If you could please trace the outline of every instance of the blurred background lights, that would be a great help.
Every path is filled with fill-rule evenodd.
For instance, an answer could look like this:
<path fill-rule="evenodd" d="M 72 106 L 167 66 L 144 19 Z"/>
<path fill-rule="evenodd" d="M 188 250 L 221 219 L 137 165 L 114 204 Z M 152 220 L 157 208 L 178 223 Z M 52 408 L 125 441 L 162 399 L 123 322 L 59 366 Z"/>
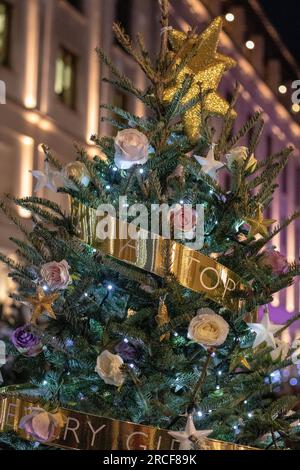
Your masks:
<path fill-rule="evenodd" d="M 233 22 L 235 18 L 234 14 L 230 12 L 229 12 L 225 15 L 225 19 L 229 22 Z"/>
<path fill-rule="evenodd" d="M 284 94 L 286 94 L 287 90 L 287 87 L 284 85 L 280 85 L 278 88 L 279 93 Z"/>
<path fill-rule="evenodd" d="M 291 378 L 289 382 L 291 386 L 296 386 L 298 382 L 297 378 L 293 377 L 294 378 Z"/>
<path fill-rule="evenodd" d="M 247 49 L 252 50 L 255 48 L 255 44 L 254 41 L 250 40 L 248 40 L 245 45 L 246 45 Z"/>

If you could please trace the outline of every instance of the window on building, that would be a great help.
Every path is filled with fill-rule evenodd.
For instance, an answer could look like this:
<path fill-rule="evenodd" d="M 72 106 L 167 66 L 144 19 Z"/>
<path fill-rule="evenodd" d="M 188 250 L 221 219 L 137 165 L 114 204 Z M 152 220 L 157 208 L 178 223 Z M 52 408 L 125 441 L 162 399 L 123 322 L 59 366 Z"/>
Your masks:
<path fill-rule="evenodd" d="M 82 12 L 83 10 L 83 4 L 82 0 L 67 0 L 67 2 L 73 6 L 73 7 Z"/>
<path fill-rule="evenodd" d="M 266 157 L 270 157 L 272 155 L 273 149 L 273 145 L 272 136 L 270 135 L 267 136 L 266 149 L 266 153 L 267 153 Z"/>
<path fill-rule="evenodd" d="M 113 105 L 116 107 L 120 108 L 125 111 L 129 111 L 129 98 L 127 94 L 122 92 L 118 90 L 115 90 L 113 96 Z M 114 120 L 124 124 L 127 122 L 123 119 L 118 115 L 114 113 L 113 113 L 112 117 Z M 114 127 L 113 133 L 117 133 L 118 130 Z"/>
<path fill-rule="evenodd" d="M 252 141 L 252 139 L 254 131 L 254 127 L 252 127 L 249 131 L 247 135 L 248 143 L 248 147 L 249 147 Z M 247 121 L 248 120 L 250 120 L 253 116 L 254 115 L 250 114 L 249 113 Z"/>
<path fill-rule="evenodd" d="M 265 213 L 265 218 L 270 219 L 271 219 L 272 215 L 272 206 L 270 203 L 269 206 L 266 208 Z"/>
<path fill-rule="evenodd" d="M 288 175 L 287 170 L 287 166 L 285 166 L 282 172 L 281 177 L 281 188 L 283 193 L 286 194 L 287 192 L 287 179 Z"/>
<path fill-rule="evenodd" d="M 10 37 L 11 12 L 11 7 L 5 1 L 0 1 L 0 65 L 9 65 L 9 59 Z"/>
<path fill-rule="evenodd" d="M 61 101 L 70 108 L 74 109 L 76 105 L 76 81 L 77 61 L 77 57 L 72 53 L 68 51 L 64 48 L 60 48 L 56 63 L 55 86 L 55 92 Z"/>
<path fill-rule="evenodd" d="M 298 208 L 300 205 L 300 168 L 298 168 L 296 169 L 295 178 L 296 178 L 295 185 L 295 203 Z"/>
<path fill-rule="evenodd" d="M 115 18 L 117 23 L 120 23 L 125 30 L 127 34 L 131 34 L 132 18 L 132 13 L 133 1 L 131 0 L 117 0 L 116 3 L 116 11 Z"/>

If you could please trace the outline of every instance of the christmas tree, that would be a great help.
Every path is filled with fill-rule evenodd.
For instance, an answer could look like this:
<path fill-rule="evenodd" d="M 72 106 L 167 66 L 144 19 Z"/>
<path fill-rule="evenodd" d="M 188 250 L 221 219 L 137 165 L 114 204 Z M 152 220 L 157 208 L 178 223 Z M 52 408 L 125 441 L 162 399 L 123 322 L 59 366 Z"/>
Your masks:
<path fill-rule="evenodd" d="M 267 307 L 275 293 L 292 284 L 300 269 L 297 263 L 289 264 L 272 245 L 272 239 L 300 215 L 295 213 L 279 224 L 264 217 L 264 212 L 272 202 L 278 176 L 291 157 L 291 147 L 258 162 L 254 154 L 263 130 L 262 113 L 258 112 L 233 136 L 238 86 L 229 104 L 216 92 L 223 74 L 237 64 L 217 51 L 223 19 L 217 18 L 200 34 L 190 31 L 187 35 L 169 27 L 167 0 L 161 0 L 161 47 L 155 60 L 148 54 L 142 35 L 133 42 L 117 23 L 113 27 L 117 40 L 147 76 L 149 86 L 144 90 L 138 89 L 101 50 L 96 51 L 113 76 L 106 81 L 142 102 L 146 110 L 143 118 L 111 105 L 102 105 L 109 117 L 105 117 L 117 130 L 116 137 L 91 136 L 100 153 L 91 160 L 84 148 L 76 148 L 76 161 L 63 167 L 47 146 L 43 146 L 45 157 L 45 172 L 32 172 L 37 181 L 37 190 L 46 187 L 68 195 L 71 208 L 67 213 L 56 203 L 36 196 L 20 199 L 7 195 L 0 208 L 20 229 L 23 237 L 11 240 L 17 245 L 18 263 L 1 255 L 18 290 L 10 294 L 14 301 L 27 304 L 31 311 L 31 322 L 16 329 L 6 347 L 6 354 L 14 356 L 14 368 L 27 377 L 26 383 L 7 385 L 4 380 L 0 388 L 2 402 L 19 399 L 31 402 L 34 407 L 13 430 L 1 423 L 0 444 L 17 449 L 33 449 L 39 441 L 44 447 L 58 439 L 65 423 L 64 409 L 165 429 L 180 445 L 180 449 L 202 448 L 212 439 L 263 448 L 297 448 L 300 436 L 295 407 L 299 399 L 297 395 L 277 396 L 274 374 L 297 362 L 297 344 L 290 345 L 281 341 L 281 333 L 300 317 L 296 315 L 284 325 L 273 325 Z M 13 204 L 31 212 L 32 227 L 29 231 L 14 213 Z M 119 228 L 139 227 L 137 240 L 129 234 L 122 238 Z M 232 177 L 229 191 L 221 185 L 219 175 L 225 171 Z M 249 147 L 242 146 L 240 140 L 250 134 Z M 149 214 L 143 218 L 130 209 L 138 204 L 138 212 Z M 159 216 L 155 232 L 153 225 L 154 214 Z M 157 209 L 159 205 L 169 208 L 166 213 Z M 110 234 L 107 240 L 100 239 L 103 232 Z M 261 306 L 264 317 L 257 317 Z"/>

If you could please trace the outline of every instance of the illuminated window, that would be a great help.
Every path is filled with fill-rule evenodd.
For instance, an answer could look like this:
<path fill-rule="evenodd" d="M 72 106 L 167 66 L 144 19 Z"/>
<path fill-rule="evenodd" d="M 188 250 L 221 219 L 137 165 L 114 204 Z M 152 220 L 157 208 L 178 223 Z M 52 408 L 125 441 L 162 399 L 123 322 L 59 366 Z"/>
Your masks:
<path fill-rule="evenodd" d="M 113 105 L 125 111 L 129 111 L 129 98 L 127 94 L 123 93 L 119 90 L 115 90 L 113 96 Z M 113 112 L 112 119 L 113 119 L 120 123 L 126 124 L 126 120 L 121 118 L 121 117 L 114 113 Z M 113 133 L 117 134 L 117 130 L 116 127 L 113 131 Z"/>
<path fill-rule="evenodd" d="M 284 194 L 287 194 L 287 182 L 288 184 L 287 178 L 288 180 L 287 166 L 285 166 L 281 174 L 281 189 Z M 283 230 L 282 233 L 286 231 L 284 230 Z"/>
<path fill-rule="evenodd" d="M 9 47 L 11 15 L 11 8 L 6 2 L 0 1 L 0 65 L 8 65 L 9 61 Z"/>
<path fill-rule="evenodd" d="M 131 34 L 132 12 L 132 0 L 117 0 L 116 5 L 116 22 L 121 24 L 122 26 L 125 30 L 127 34 Z"/>
<path fill-rule="evenodd" d="M 76 80 L 77 58 L 76 56 L 65 49 L 61 48 L 58 56 L 56 62 L 55 88 L 55 92 L 62 102 L 69 107 L 74 109 L 76 102 Z"/>

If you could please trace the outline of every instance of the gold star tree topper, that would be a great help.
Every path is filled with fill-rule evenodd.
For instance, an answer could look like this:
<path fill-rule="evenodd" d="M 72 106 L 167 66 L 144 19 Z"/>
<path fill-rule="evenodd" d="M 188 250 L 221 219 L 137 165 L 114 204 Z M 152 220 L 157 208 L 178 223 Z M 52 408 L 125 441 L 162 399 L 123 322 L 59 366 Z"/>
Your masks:
<path fill-rule="evenodd" d="M 31 323 L 36 323 L 38 319 L 43 313 L 47 313 L 51 318 L 56 319 L 56 316 L 53 310 L 52 306 L 59 296 L 59 294 L 46 295 L 42 287 L 38 287 L 37 291 L 36 296 L 26 298 L 26 301 L 32 305 L 32 314 Z"/>
<path fill-rule="evenodd" d="M 257 234 L 259 234 L 263 236 L 263 237 L 267 237 L 269 235 L 268 228 L 270 226 L 276 222 L 276 220 L 272 219 L 264 219 L 263 214 L 261 207 L 259 207 L 254 218 L 247 217 L 246 216 L 245 221 L 250 227 L 249 236 L 253 237 Z"/>
<path fill-rule="evenodd" d="M 222 29 L 222 17 L 217 17 L 200 36 L 187 34 L 176 30 L 171 30 L 169 36 L 175 53 L 179 55 L 178 63 L 186 57 L 196 47 L 197 52 L 188 62 L 178 75 L 175 85 L 168 88 L 165 92 L 164 97 L 167 102 L 171 102 L 175 95 L 181 88 L 187 74 L 193 77 L 192 85 L 187 93 L 182 100 L 183 105 L 198 96 L 201 88 L 202 93 L 210 91 L 206 96 L 203 103 L 198 103 L 184 114 L 183 121 L 186 133 L 191 141 L 196 141 L 199 137 L 201 129 L 201 106 L 207 114 L 223 116 L 228 112 L 229 105 L 216 91 L 224 72 L 235 66 L 236 62 L 232 59 L 217 52 L 220 34 Z M 236 118 L 236 113 L 232 110 L 231 117 Z M 198 48 L 195 44 L 199 44 Z"/>

